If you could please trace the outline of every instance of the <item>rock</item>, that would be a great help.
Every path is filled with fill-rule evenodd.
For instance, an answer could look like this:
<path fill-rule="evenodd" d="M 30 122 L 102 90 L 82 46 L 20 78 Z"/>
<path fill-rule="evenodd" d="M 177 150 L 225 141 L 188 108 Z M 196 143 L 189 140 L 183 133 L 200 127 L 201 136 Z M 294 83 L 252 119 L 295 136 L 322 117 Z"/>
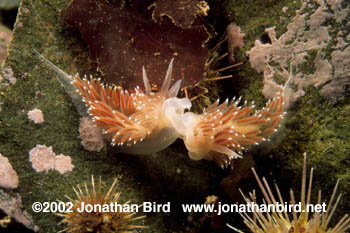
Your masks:
<path fill-rule="evenodd" d="M 81 143 L 86 150 L 100 152 L 106 146 L 104 142 L 104 138 L 103 137 L 101 128 L 95 126 L 91 119 L 87 117 L 83 117 L 80 119 L 79 130 L 81 141 Z"/>
<path fill-rule="evenodd" d="M 36 124 L 40 124 L 44 122 L 44 117 L 42 111 L 39 109 L 34 109 L 30 111 L 27 114 L 29 119 L 33 121 Z"/>
<path fill-rule="evenodd" d="M 1 154 L 0 155 L 0 187 L 6 188 L 7 189 L 12 188 L 17 188 L 18 186 L 19 180 L 16 172 L 13 168 L 8 159 Z"/>

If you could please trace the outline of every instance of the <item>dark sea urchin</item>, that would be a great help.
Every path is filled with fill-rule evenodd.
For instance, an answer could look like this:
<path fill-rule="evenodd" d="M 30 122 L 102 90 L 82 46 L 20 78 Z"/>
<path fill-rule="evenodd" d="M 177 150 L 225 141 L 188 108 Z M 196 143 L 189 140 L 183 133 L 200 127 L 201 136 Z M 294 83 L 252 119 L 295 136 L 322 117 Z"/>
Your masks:
<path fill-rule="evenodd" d="M 108 207 L 112 204 L 118 203 L 120 195 L 120 193 L 115 191 L 115 186 L 117 182 L 116 178 L 107 192 L 102 192 L 102 182 L 100 177 L 97 189 L 95 187 L 94 177 L 91 176 L 91 191 L 86 184 L 84 184 L 85 192 L 77 184 L 77 189 L 73 188 L 76 195 L 76 200 L 66 196 L 72 204 L 72 211 L 61 214 L 57 214 L 64 218 L 59 224 L 65 224 L 68 226 L 59 232 L 85 233 L 89 232 L 104 233 L 132 233 L 134 228 L 147 228 L 144 226 L 131 224 L 136 220 L 143 218 L 145 216 L 135 217 L 133 216 L 137 213 L 131 210 L 126 212 L 124 207 L 122 212 L 116 208 L 112 211 L 80 211 L 83 202 L 86 207 L 87 205 L 94 206 L 102 206 Z M 127 207 L 132 205 L 128 201 L 122 205 Z"/>
<path fill-rule="evenodd" d="M 341 198 L 340 194 L 336 199 L 336 193 L 339 183 L 339 179 L 335 186 L 331 197 L 328 203 L 323 204 L 328 207 L 321 212 L 315 212 L 312 216 L 310 210 L 307 210 L 307 206 L 310 205 L 312 180 L 313 176 L 313 168 L 311 168 L 309 182 L 306 196 L 306 154 L 305 152 L 304 159 L 301 192 L 301 199 L 299 203 L 300 211 L 296 212 L 293 207 L 291 211 L 269 212 L 261 212 L 253 209 L 253 216 L 250 216 L 246 213 L 240 213 L 244 220 L 245 225 L 249 228 L 250 232 L 255 233 L 346 233 L 350 228 L 350 219 L 348 214 L 344 215 L 333 228 L 328 227 L 331 219 Z M 278 196 L 276 198 L 273 194 L 268 183 L 264 177 L 260 179 L 254 169 L 252 169 L 255 177 L 264 196 L 264 204 L 271 205 L 275 207 L 280 203 L 285 203 L 277 186 L 275 183 L 275 188 Z M 247 197 L 241 192 L 247 203 L 256 203 L 255 192 L 249 194 L 250 197 Z M 290 191 L 290 204 L 298 204 L 295 200 L 292 188 Z M 317 204 L 321 205 L 321 191 L 319 191 Z M 228 225 L 231 228 L 237 232 L 242 233 L 244 232 Z"/>

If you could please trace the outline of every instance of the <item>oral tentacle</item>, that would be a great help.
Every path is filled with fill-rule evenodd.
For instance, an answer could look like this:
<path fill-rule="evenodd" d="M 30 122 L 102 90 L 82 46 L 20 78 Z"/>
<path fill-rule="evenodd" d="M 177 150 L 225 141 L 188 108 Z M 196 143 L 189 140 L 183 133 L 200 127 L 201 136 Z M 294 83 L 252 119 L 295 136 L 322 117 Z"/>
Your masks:
<path fill-rule="evenodd" d="M 178 95 L 179 89 L 180 91 L 182 81 L 181 80 L 177 80 L 175 84 L 171 87 L 167 94 L 167 98 L 177 97 L 176 96 Z"/>
<path fill-rule="evenodd" d="M 183 137 L 186 146 L 189 151 L 190 157 L 197 160 L 202 159 L 207 159 L 216 161 L 218 165 L 224 168 L 231 164 L 233 159 L 240 158 L 243 152 L 258 144 L 263 141 L 267 141 L 272 134 L 276 132 L 279 127 L 284 115 L 284 87 L 281 87 L 275 98 L 267 102 L 266 106 L 261 111 L 254 111 L 255 105 L 242 107 L 238 105 L 241 99 L 230 101 L 226 100 L 221 104 L 217 101 L 206 109 L 202 114 L 198 115 L 191 113 L 194 120 L 190 121 L 184 115 L 180 116 L 175 127 Z"/>
<path fill-rule="evenodd" d="M 121 146 L 123 151 L 129 153 L 141 154 L 157 152 L 170 145 L 179 136 L 176 130 L 172 126 L 166 114 L 172 111 L 182 115 L 186 107 L 188 102 L 175 97 L 180 89 L 181 80 L 179 80 L 169 89 L 171 78 L 173 60 L 172 58 L 162 88 L 160 92 L 152 92 L 150 83 L 144 68 L 142 69 L 145 92 L 137 86 L 131 94 L 119 87 L 114 87 L 101 83 L 100 79 L 81 79 L 78 75 L 74 77 L 72 83 L 77 89 L 83 100 L 89 107 L 88 111 L 96 125 L 103 128 L 103 133 L 111 135 L 111 144 Z M 171 101 L 172 105 L 167 104 Z"/>
<path fill-rule="evenodd" d="M 169 64 L 166 74 L 165 78 L 160 91 L 160 95 L 164 96 L 168 96 L 167 95 L 170 85 L 172 76 L 173 64 L 174 58 L 172 58 Z"/>
<path fill-rule="evenodd" d="M 152 90 L 151 91 L 151 86 L 148 79 L 145 68 L 144 67 L 143 65 L 142 69 L 143 79 L 145 90 L 145 94 L 149 95 L 150 94 Z"/>

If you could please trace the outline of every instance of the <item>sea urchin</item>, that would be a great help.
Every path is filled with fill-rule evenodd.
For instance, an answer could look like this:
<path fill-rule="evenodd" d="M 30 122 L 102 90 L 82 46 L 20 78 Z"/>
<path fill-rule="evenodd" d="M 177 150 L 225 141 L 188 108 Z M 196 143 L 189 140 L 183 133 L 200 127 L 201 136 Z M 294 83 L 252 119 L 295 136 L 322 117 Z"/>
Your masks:
<path fill-rule="evenodd" d="M 348 214 L 344 215 L 333 228 L 329 228 L 328 225 L 333 215 L 340 200 L 341 196 L 340 194 L 335 201 L 339 180 L 338 180 L 334 188 L 331 198 L 327 204 L 329 206 L 322 212 L 316 212 L 311 216 L 307 209 L 310 204 L 313 173 L 313 167 L 311 170 L 308 187 L 306 196 L 306 153 L 304 153 L 304 158 L 301 191 L 301 201 L 300 199 L 301 210 L 299 216 L 292 207 L 291 216 L 288 216 L 288 211 L 276 212 L 268 212 L 264 213 L 253 210 L 253 215 L 252 217 L 245 213 L 240 213 L 244 220 L 245 225 L 254 233 L 343 233 L 350 229 L 350 219 Z M 254 169 L 252 169 L 255 177 L 264 196 L 264 203 L 270 205 L 276 206 L 280 203 L 285 203 L 282 197 L 279 189 L 277 185 L 275 185 L 277 193 L 277 199 L 273 194 L 268 183 L 263 176 L 262 181 L 261 181 Z M 255 203 L 255 195 L 251 193 L 249 198 L 242 194 L 247 203 Z M 290 204 L 296 204 L 293 190 L 290 190 Z M 319 191 L 317 204 L 321 204 L 321 191 Z M 244 232 L 228 225 L 232 229 L 240 233 Z"/>
<path fill-rule="evenodd" d="M 116 211 L 110 212 L 88 212 L 84 211 L 82 212 L 78 211 L 84 201 L 85 206 L 89 204 L 93 205 L 99 205 L 103 206 L 105 204 L 110 205 L 110 203 L 117 203 L 121 194 L 114 189 L 117 179 L 115 179 L 109 190 L 105 193 L 101 191 L 102 187 L 101 177 L 100 177 L 97 189 L 95 187 L 94 177 L 91 175 L 91 182 L 92 190 L 89 190 L 85 182 L 84 186 L 86 191 L 84 193 L 78 184 L 77 189 L 73 188 L 77 198 L 76 200 L 66 196 L 73 205 L 72 212 L 67 212 L 63 214 L 57 214 L 64 218 L 59 224 L 65 223 L 68 226 L 59 232 L 85 233 L 89 232 L 104 233 L 131 233 L 136 228 L 145 228 L 145 226 L 131 224 L 136 220 L 142 218 L 145 216 L 135 217 L 134 218 L 135 212 Z M 128 202 L 124 204 L 128 205 Z"/>

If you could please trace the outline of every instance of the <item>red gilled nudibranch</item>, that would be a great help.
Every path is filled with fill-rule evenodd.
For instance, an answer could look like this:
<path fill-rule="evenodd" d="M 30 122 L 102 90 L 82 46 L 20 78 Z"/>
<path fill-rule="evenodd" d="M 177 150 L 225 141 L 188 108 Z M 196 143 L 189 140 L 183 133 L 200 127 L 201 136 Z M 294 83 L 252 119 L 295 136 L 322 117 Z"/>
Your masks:
<path fill-rule="evenodd" d="M 285 114 L 284 109 L 284 88 L 280 87 L 279 91 L 274 99 L 267 102 L 266 106 L 260 111 L 252 113 L 254 105 L 242 107 L 238 106 L 241 98 L 235 101 L 230 102 L 227 100 L 221 104 L 217 101 L 206 109 L 203 113 L 199 115 L 191 112 L 187 112 L 181 115 L 172 115 L 170 118 L 174 126 L 182 136 L 190 157 L 195 160 L 205 159 L 210 160 L 215 160 L 220 167 L 225 167 L 229 166 L 232 160 L 237 158 L 241 158 L 242 152 L 249 149 L 252 145 L 257 145 L 262 141 L 269 140 L 269 135 L 273 134 L 280 127 L 280 123 Z"/>
<path fill-rule="evenodd" d="M 231 102 L 227 100 L 219 105 L 219 100 L 204 110 L 202 114 L 197 114 L 184 110 L 192 108 L 189 98 L 176 98 L 182 84 L 180 79 L 170 88 L 173 60 L 171 59 L 163 84 L 159 92 L 153 92 L 144 67 L 142 67 L 144 90 L 137 87 L 131 92 L 124 90 L 120 87 L 104 85 L 100 79 L 88 78 L 81 79 L 79 75 L 69 76 L 60 69 L 39 54 L 40 57 L 58 73 L 57 77 L 71 97 L 81 115 L 89 113 L 97 127 L 102 127 L 104 133 L 111 136 L 111 145 L 119 146 L 122 152 L 137 154 L 148 154 L 162 150 L 170 145 L 178 138 L 182 138 L 189 152 L 190 158 L 196 160 L 204 159 L 216 161 L 219 166 L 228 167 L 234 158 L 241 158 L 242 152 L 262 141 L 268 140 L 270 135 L 277 131 L 284 116 L 285 96 L 285 87 L 280 87 L 274 99 L 268 101 L 266 105 L 262 110 L 253 112 L 254 106 L 239 106 L 240 99 Z M 82 102 L 87 108 L 82 107 Z"/>
<path fill-rule="evenodd" d="M 182 115 L 185 109 L 190 107 L 191 103 L 187 98 L 181 99 L 176 97 L 180 89 L 181 83 L 180 79 L 170 88 L 172 70 L 173 68 L 173 58 L 169 65 L 164 82 L 159 92 L 153 92 L 144 67 L 142 68 L 144 85 L 144 91 L 137 86 L 131 94 L 119 87 L 107 86 L 103 85 L 99 79 L 82 79 L 77 75 L 72 78 L 72 84 L 77 88 L 77 92 L 82 96 L 82 100 L 89 106 L 88 111 L 96 125 L 103 128 L 103 133 L 112 136 L 111 145 L 117 145 L 121 147 L 123 152 L 138 154 L 148 154 L 162 150 L 174 142 L 180 135 L 172 125 L 168 115 L 173 112 Z"/>

